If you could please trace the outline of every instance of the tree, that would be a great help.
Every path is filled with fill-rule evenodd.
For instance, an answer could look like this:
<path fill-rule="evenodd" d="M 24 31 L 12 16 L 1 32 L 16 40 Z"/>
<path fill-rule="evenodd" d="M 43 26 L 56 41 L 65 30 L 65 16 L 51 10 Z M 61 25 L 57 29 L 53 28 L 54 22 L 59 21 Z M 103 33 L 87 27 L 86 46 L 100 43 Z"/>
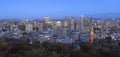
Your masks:
<path fill-rule="evenodd" d="M 26 52 L 30 50 L 30 45 L 23 42 L 17 39 L 7 39 L 3 42 L 7 43 L 5 47 L 1 49 L 4 51 L 5 48 L 5 52 L 6 51 L 4 55 L 10 57 L 11 57 L 15 54 L 20 54 L 18 55 L 23 56 L 27 53 Z"/>

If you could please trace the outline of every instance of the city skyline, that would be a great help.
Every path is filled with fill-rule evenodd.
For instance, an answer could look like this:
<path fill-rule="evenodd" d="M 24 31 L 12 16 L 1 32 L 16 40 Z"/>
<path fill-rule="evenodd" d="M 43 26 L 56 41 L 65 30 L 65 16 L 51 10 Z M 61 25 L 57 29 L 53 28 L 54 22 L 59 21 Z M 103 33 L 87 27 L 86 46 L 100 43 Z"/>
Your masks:
<path fill-rule="evenodd" d="M 54 0 L 41 0 L 43 1 L 37 0 L 24 0 L 26 1 L 22 0 L 18 1 L 19 0 L 10 0 L 12 1 L 6 0 L 1 0 L 0 3 L 0 9 L 1 7 L 0 12 L 1 12 L 0 15 L 0 19 L 10 18 L 10 19 L 14 18 L 31 19 L 42 18 L 40 17 L 48 16 L 52 18 L 57 18 L 57 19 L 61 18 L 60 19 L 64 17 L 65 16 L 69 16 L 67 17 L 74 16 L 77 18 L 78 18 L 82 15 L 93 17 L 102 18 L 120 18 L 120 11 L 119 11 L 120 9 L 118 5 L 120 5 L 119 2 L 119 0 L 104 0 L 106 1 L 102 0 L 76 0 L 77 1 L 71 0 L 58 0 L 60 1 L 56 0 L 58 1 Z"/>
<path fill-rule="evenodd" d="M 0 57 L 120 57 L 120 9 L 119 5 L 120 5 L 119 0 L 0 0 Z"/>

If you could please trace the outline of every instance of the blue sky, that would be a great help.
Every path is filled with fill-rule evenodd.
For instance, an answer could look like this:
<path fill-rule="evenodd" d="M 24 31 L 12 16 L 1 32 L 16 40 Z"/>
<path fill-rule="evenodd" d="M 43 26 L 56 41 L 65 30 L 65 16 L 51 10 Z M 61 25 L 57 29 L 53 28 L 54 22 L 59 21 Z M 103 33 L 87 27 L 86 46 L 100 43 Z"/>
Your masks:
<path fill-rule="evenodd" d="M 99 17 L 97 18 L 102 17 L 100 18 L 104 17 L 108 17 L 106 18 L 113 17 L 120 17 L 120 0 L 0 0 L 0 19 L 3 18 L 24 18 L 29 19 L 40 18 L 46 16 L 50 16 L 52 18 L 63 18 L 65 16 L 71 16 L 80 17 L 80 15 L 90 16 L 95 17 Z"/>

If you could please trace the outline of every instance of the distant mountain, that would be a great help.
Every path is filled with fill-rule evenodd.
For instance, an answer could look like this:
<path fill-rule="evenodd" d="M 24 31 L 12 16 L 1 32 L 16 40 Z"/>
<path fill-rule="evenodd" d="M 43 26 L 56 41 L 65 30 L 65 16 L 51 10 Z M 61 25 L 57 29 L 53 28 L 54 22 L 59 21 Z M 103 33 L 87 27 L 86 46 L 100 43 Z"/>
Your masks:
<path fill-rule="evenodd" d="M 102 13 L 100 14 L 99 14 L 90 15 L 96 18 L 120 18 L 120 13 Z"/>

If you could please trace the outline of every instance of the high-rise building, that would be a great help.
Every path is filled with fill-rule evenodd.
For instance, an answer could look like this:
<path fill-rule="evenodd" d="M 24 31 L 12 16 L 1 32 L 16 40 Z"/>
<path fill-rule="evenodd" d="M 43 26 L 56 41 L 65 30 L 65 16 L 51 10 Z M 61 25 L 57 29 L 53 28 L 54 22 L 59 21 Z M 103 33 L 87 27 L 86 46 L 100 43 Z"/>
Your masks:
<path fill-rule="evenodd" d="M 84 17 L 85 16 L 81 15 L 80 22 L 83 27 L 84 25 Z"/>
<path fill-rule="evenodd" d="M 31 24 L 26 24 L 25 28 L 27 32 L 29 32 L 33 31 L 33 25 Z"/>
<path fill-rule="evenodd" d="M 79 22 L 80 23 L 81 22 L 77 21 L 75 23 L 75 28 L 77 32 L 80 28 Z"/>
<path fill-rule="evenodd" d="M 71 18 L 71 24 L 70 28 L 71 26 L 71 30 L 72 32 L 75 28 L 75 19 L 73 15 Z"/>
<path fill-rule="evenodd" d="M 43 18 L 45 23 L 49 23 L 49 17 L 47 16 Z"/>
<path fill-rule="evenodd" d="M 85 19 L 84 24 L 86 33 L 87 32 L 91 31 L 90 30 L 90 26 L 91 27 L 89 18 L 88 15 Z"/>
<path fill-rule="evenodd" d="M 54 28 L 56 31 L 55 30 L 56 34 L 61 34 L 62 32 L 62 28 L 61 30 L 62 24 L 61 26 L 61 21 L 56 21 L 55 26 L 54 24 L 55 27 Z"/>
<path fill-rule="evenodd" d="M 89 24 L 89 19 L 87 15 L 85 22 L 85 26 L 88 26 Z"/>
<path fill-rule="evenodd" d="M 92 19 L 94 18 L 90 17 L 89 22 L 90 27 L 92 24 Z"/>
<path fill-rule="evenodd" d="M 40 22 L 39 23 L 39 30 L 43 30 L 43 21 L 42 21 Z"/>
<path fill-rule="evenodd" d="M 67 16 L 65 16 L 64 21 L 64 27 L 68 27 L 68 20 Z"/>
<path fill-rule="evenodd" d="M 90 43 L 92 44 L 94 41 L 94 29 L 93 24 L 90 31 Z"/>
<path fill-rule="evenodd" d="M 56 25 L 57 27 L 61 27 L 62 26 L 61 21 L 56 21 Z"/>

